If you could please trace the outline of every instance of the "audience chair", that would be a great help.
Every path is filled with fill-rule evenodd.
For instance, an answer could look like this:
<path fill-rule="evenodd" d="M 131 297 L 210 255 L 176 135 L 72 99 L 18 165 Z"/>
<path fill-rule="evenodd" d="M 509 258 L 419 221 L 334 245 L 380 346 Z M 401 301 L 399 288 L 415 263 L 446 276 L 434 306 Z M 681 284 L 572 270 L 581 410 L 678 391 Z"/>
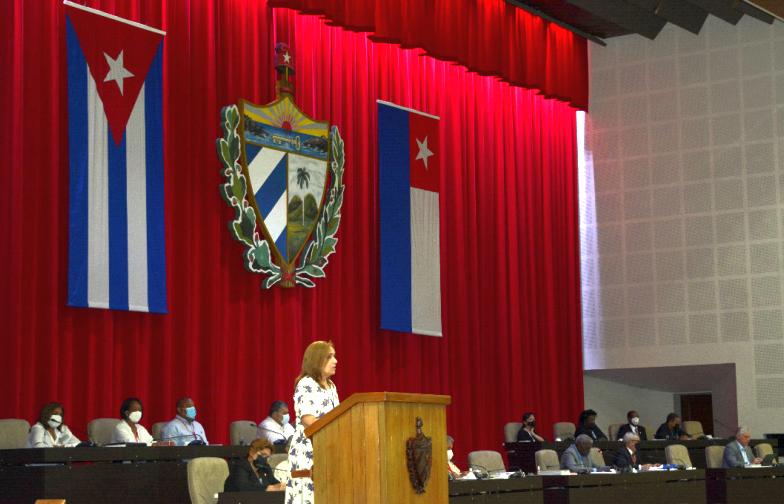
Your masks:
<path fill-rule="evenodd" d="M 607 433 L 609 441 L 614 441 L 618 440 L 618 433 L 620 429 L 624 424 L 622 423 L 618 423 L 614 424 L 610 424 L 608 427 L 608 433 Z"/>
<path fill-rule="evenodd" d="M 10 449 L 25 448 L 27 444 L 27 439 L 30 428 L 30 423 L 23 419 L 0 419 L 0 449 Z"/>
<path fill-rule="evenodd" d="M 510 422 L 505 424 L 504 429 L 504 438 L 507 443 L 513 442 L 517 442 L 517 436 L 522 427 L 523 424 L 519 422 Z"/>
<path fill-rule="evenodd" d="M 152 424 L 151 431 L 151 435 L 155 441 L 161 440 L 162 431 L 165 426 L 168 422 L 157 422 Z"/>
<path fill-rule="evenodd" d="M 560 470 L 560 464 L 557 452 L 555 450 L 547 449 L 535 451 L 535 460 L 537 468 L 537 472 L 544 471 Z"/>
<path fill-rule="evenodd" d="M 598 467 L 603 467 L 607 465 L 604 458 L 602 451 L 597 447 L 592 447 L 590 451 L 590 458 L 593 466 Z"/>
<path fill-rule="evenodd" d="M 97 418 L 89 422 L 87 426 L 87 433 L 90 440 L 97 445 L 102 446 L 110 443 L 113 432 L 115 428 L 122 420 L 114 418 Z"/>
<path fill-rule="evenodd" d="M 574 439 L 576 430 L 575 424 L 571 422 L 559 422 L 554 424 L 553 429 L 554 434 L 554 438 L 560 438 L 561 440 Z"/>
<path fill-rule="evenodd" d="M 256 439 L 257 427 L 253 421 L 247 420 L 231 421 L 230 428 L 230 440 L 232 445 L 250 445 L 250 443 Z"/>
<path fill-rule="evenodd" d="M 225 481 L 229 474 L 228 464 L 225 459 L 214 457 L 201 457 L 188 461 L 187 466 L 187 477 L 188 489 L 192 504 L 214 504 L 217 500 L 217 495 L 223 492 Z"/>
<path fill-rule="evenodd" d="M 66 504 L 66 500 L 64 499 L 37 499 L 34 504 Z"/>
<path fill-rule="evenodd" d="M 683 421 L 681 427 L 684 432 L 694 439 L 704 436 L 703 426 L 700 421 Z"/>
<path fill-rule="evenodd" d="M 722 463 L 725 447 L 723 446 L 707 446 L 705 449 L 706 467 L 710 469 L 717 469 L 722 467 Z"/>
<path fill-rule="evenodd" d="M 272 469 L 276 479 L 285 485 L 290 478 L 290 465 L 288 461 L 288 455 L 284 453 L 276 454 L 270 455 L 267 462 Z"/>
<path fill-rule="evenodd" d="M 468 454 L 468 465 L 472 468 L 477 468 L 491 473 L 505 470 L 503 459 L 500 453 L 496 451 L 486 450 L 479 451 L 473 451 Z"/>
<path fill-rule="evenodd" d="M 688 450 L 684 445 L 676 444 L 665 446 L 665 453 L 666 463 L 671 464 L 683 465 L 687 468 L 692 466 Z"/>
<path fill-rule="evenodd" d="M 774 453 L 772 447 L 769 443 L 758 443 L 754 448 L 755 456 L 764 459 L 766 455 L 772 454 Z"/>

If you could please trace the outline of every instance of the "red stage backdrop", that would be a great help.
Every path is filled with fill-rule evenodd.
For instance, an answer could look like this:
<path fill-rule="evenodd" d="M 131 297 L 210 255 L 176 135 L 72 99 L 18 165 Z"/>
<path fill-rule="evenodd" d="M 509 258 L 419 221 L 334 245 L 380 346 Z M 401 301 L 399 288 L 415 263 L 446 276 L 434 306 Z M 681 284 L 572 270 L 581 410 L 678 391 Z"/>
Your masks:
<path fill-rule="evenodd" d="M 582 380 L 575 112 L 568 104 L 425 55 L 417 48 L 406 50 L 286 9 L 271 9 L 264 1 L 94 0 L 86 5 L 167 30 L 164 54 L 165 187 L 169 315 L 66 308 L 68 191 L 67 110 L 64 16 L 60 2 L 15 0 L 1 18 L 0 78 L 0 318 L 2 335 L 0 416 L 34 420 L 42 403 L 57 399 L 65 404 L 67 424 L 82 437 L 91 418 L 117 416 L 120 400 L 131 394 L 145 402 L 144 425 L 173 417 L 176 397 L 192 395 L 211 442 L 227 443 L 230 420 L 263 418 L 272 399 L 290 400 L 304 347 L 314 339 L 333 339 L 339 362 L 335 381 L 343 399 L 353 392 L 382 390 L 449 394 L 448 429 L 457 439 L 458 464 L 469 449 L 501 449 L 503 423 L 518 420 L 523 410 L 536 410 L 543 433 L 549 436 L 552 421 L 574 420 L 582 405 Z M 346 194 L 337 252 L 315 289 L 261 290 L 259 277 L 243 270 L 240 246 L 226 230 L 232 211 L 219 196 L 220 166 L 215 153 L 220 108 L 243 97 L 263 104 L 274 99 L 273 44 L 288 41 L 295 55 L 297 100 L 304 112 L 338 125 L 346 144 Z M 442 152 L 441 237 L 444 339 L 379 331 L 376 145 L 376 98 L 440 115 Z M 563 79 L 585 80 L 585 56 L 574 65 L 558 58 L 561 45 L 571 57 L 585 49 L 584 42 L 545 22 L 547 33 L 559 43 L 540 47 L 548 66 L 562 67 Z M 530 63 L 520 54 L 506 66 Z"/>

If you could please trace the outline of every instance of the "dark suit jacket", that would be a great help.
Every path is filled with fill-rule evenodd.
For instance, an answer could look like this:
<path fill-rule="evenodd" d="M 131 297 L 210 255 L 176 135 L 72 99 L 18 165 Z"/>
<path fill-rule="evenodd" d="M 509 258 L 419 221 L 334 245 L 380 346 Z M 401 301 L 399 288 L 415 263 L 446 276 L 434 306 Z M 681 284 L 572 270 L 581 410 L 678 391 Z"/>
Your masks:
<path fill-rule="evenodd" d="M 671 431 L 667 428 L 667 423 L 665 422 L 658 428 L 655 435 L 655 439 L 678 440 L 681 436 L 687 434 L 679 427 Z"/>
<path fill-rule="evenodd" d="M 518 443 L 519 442 L 538 442 L 530 433 L 523 428 L 522 427 L 518 433 L 517 438 Z"/>
<path fill-rule="evenodd" d="M 632 461 L 632 457 L 627 448 L 624 446 L 617 451 L 615 459 L 614 464 L 617 468 L 622 469 L 633 467 L 636 469 L 639 469 L 640 462 L 639 458 L 639 454 L 636 454 L 637 458 L 636 464 Z"/>
<path fill-rule="evenodd" d="M 625 434 L 632 431 L 632 426 L 627 423 L 620 427 L 617 435 L 618 439 L 622 439 Z M 641 441 L 645 441 L 648 439 L 646 430 L 642 425 L 638 425 L 637 430 Z"/>
<path fill-rule="evenodd" d="M 261 480 L 257 477 L 247 459 L 246 458 L 231 460 L 229 469 L 230 471 L 225 483 L 224 492 L 230 492 L 253 491 L 264 491 L 268 485 L 279 483 L 277 479 L 273 477 L 273 472 L 270 466 L 261 458 L 257 459 L 257 466 Z"/>
<path fill-rule="evenodd" d="M 579 425 L 576 430 L 575 434 L 575 438 L 581 434 L 585 434 L 590 437 L 594 440 L 607 440 L 606 435 L 595 425 L 591 428 L 589 428 L 584 425 Z"/>

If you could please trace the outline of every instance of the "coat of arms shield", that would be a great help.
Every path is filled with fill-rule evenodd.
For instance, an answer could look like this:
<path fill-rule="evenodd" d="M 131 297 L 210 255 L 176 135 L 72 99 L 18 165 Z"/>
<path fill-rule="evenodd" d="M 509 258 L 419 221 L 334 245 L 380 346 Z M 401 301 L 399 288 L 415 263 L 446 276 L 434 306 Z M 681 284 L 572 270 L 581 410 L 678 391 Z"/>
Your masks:
<path fill-rule="evenodd" d="M 300 111 L 289 95 L 285 95 L 269 105 L 259 106 L 242 99 L 239 103 L 243 170 L 249 185 L 249 199 L 256 212 L 265 237 L 270 244 L 274 255 L 280 265 L 291 269 L 313 230 L 322 208 L 328 173 L 329 143 L 329 125 L 325 122 L 315 121 Z"/>
<path fill-rule="evenodd" d="M 236 211 L 229 227 L 234 237 L 245 245 L 245 266 L 250 271 L 268 275 L 262 284 L 266 289 L 275 285 L 315 287 L 312 279 L 324 277 L 328 258 L 336 249 L 343 197 L 344 144 L 337 127 L 310 117 L 299 109 L 294 100 L 293 61 L 287 45 L 280 43 L 276 45 L 277 99 L 266 105 L 258 105 L 244 99 L 221 110 L 223 137 L 215 141 L 225 181 L 220 187 L 224 200 Z"/>

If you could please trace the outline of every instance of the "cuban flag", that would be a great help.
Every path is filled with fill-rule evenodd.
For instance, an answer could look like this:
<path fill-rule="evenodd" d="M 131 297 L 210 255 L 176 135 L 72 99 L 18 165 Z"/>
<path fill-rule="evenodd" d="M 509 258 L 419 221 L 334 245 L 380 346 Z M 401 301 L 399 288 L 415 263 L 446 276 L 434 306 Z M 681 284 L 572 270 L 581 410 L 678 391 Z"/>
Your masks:
<path fill-rule="evenodd" d="M 70 306 L 116 309 L 163 313 L 167 311 L 165 262 L 162 121 L 162 44 L 164 32 L 93 9 L 65 1 L 68 75 L 68 127 L 70 172 L 68 302 Z"/>
<path fill-rule="evenodd" d="M 440 180 L 439 118 L 434 116 L 378 100 L 379 197 L 380 208 L 381 329 L 435 336 L 442 336 L 440 276 L 439 194 Z"/>

